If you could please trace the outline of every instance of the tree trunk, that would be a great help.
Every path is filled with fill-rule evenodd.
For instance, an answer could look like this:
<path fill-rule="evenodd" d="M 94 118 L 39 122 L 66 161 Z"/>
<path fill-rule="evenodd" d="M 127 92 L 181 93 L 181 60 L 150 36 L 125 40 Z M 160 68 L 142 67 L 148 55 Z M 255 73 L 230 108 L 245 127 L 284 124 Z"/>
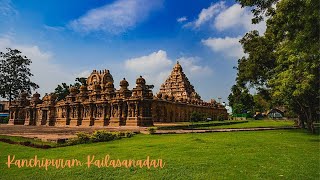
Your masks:
<path fill-rule="evenodd" d="M 314 134 L 315 132 L 314 123 L 313 125 L 314 119 L 312 112 L 313 110 L 310 108 L 308 108 L 308 120 L 307 118 L 308 124 L 307 122 L 308 126 L 308 129 L 310 132 Z"/>
<path fill-rule="evenodd" d="M 315 132 L 314 126 L 312 120 L 308 120 L 307 123 L 307 127 L 308 131 L 314 134 Z"/>
<path fill-rule="evenodd" d="M 12 83 L 9 87 L 9 108 L 11 106 L 12 98 Z"/>
<path fill-rule="evenodd" d="M 298 126 L 303 129 L 305 129 L 305 125 L 304 122 L 305 124 L 304 116 L 300 114 L 298 116 Z"/>

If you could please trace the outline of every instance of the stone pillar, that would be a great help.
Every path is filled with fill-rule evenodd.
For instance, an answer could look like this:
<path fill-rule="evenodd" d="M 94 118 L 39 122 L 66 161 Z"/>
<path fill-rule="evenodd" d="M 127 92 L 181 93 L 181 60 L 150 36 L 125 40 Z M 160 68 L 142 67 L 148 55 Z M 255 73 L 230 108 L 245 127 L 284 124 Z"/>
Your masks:
<path fill-rule="evenodd" d="M 115 103 L 117 104 L 113 104 L 113 107 L 111 113 L 112 114 L 110 120 L 109 126 L 111 126 L 115 127 L 120 126 L 121 118 L 121 106 L 120 102 Z"/>
<path fill-rule="evenodd" d="M 25 120 L 24 125 L 31 125 L 33 118 L 33 113 L 32 108 L 27 108 L 26 111 L 26 116 Z"/>
<path fill-rule="evenodd" d="M 89 126 L 90 124 L 90 105 L 88 104 L 83 104 L 82 107 L 82 117 L 79 123 L 79 126 Z"/>
<path fill-rule="evenodd" d="M 96 107 L 95 117 L 94 120 L 95 118 L 94 122 L 94 126 L 104 126 L 105 122 L 105 105 L 101 104 L 97 104 Z"/>
<path fill-rule="evenodd" d="M 138 102 L 135 102 L 134 106 L 135 108 L 134 113 L 134 117 L 138 117 L 139 115 L 139 109 Z"/>
<path fill-rule="evenodd" d="M 120 125 L 122 126 L 126 125 L 126 121 L 128 116 L 128 108 L 129 110 L 127 103 L 128 102 L 123 102 L 122 104 L 121 119 Z"/>
<path fill-rule="evenodd" d="M 55 126 L 56 121 L 55 114 L 55 108 L 54 106 L 50 106 L 48 109 L 47 114 L 47 120 L 46 125 L 49 126 Z"/>
<path fill-rule="evenodd" d="M 73 126 L 77 126 L 81 123 L 80 120 L 80 108 L 79 104 L 75 104 L 71 106 L 70 109 L 71 115 L 70 120 L 70 124 L 68 125 Z"/>
<path fill-rule="evenodd" d="M 129 102 L 128 103 L 128 109 L 131 109 L 128 112 L 127 118 L 126 121 L 126 126 L 138 126 L 138 105 L 136 101 L 131 101 Z"/>
<path fill-rule="evenodd" d="M 8 124 L 11 125 L 23 125 L 25 121 L 25 112 L 23 108 L 21 107 L 15 107 L 10 109 L 13 109 L 9 111 L 12 112 L 13 112 L 12 117 L 11 119 L 10 117 Z"/>
<path fill-rule="evenodd" d="M 92 126 L 94 123 L 94 108 L 95 104 L 90 104 L 89 107 L 89 124 L 85 124 L 88 126 Z"/>
<path fill-rule="evenodd" d="M 151 126 L 153 125 L 152 116 L 151 110 L 152 102 L 151 102 L 147 100 L 146 101 L 142 101 L 139 107 L 140 111 L 141 111 L 138 118 L 138 126 Z"/>

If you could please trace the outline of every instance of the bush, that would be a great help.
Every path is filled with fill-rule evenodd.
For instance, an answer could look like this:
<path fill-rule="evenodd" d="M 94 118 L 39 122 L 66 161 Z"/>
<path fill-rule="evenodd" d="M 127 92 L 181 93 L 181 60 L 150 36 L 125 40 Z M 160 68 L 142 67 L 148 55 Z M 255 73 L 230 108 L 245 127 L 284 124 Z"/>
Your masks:
<path fill-rule="evenodd" d="M 7 124 L 9 121 L 9 117 L 0 117 L 0 124 Z"/>
<path fill-rule="evenodd" d="M 126 133 L 127 132 L 121 132 L 120 130 L 119 135 L 121 137 L 125 137 Z"/>
<path fill-rule="evenodd" d="M 84 132 L 79 132 L 75 134 L 77 135 L 77 137 L 76 142 L 77 140 L 79 144 L 86 143 L 90 142 L 91 138 L 89 134 Z"/>
<path fill-rule="evenodd" d="M 103 130 L 98 130 L 96 131 L 92 134 L 91 139 L 94 142 L 98 142 L 111 141 L 116 139 L 120 139 L 121 138 L 121 134 L 118 132 L 110 132 Z"/>
<path fill-rule="evenodd" d="M 218 121 L 224 121 L 225 119 L 224 120 L 224 115 L 220 115 L 222 114 L 218 115 Z"/>
<path fill-rule="evenodd" d="M 103 130 L 96 130 L 91 134 L 83 132 L 80 132 L 76 133 L 77 137 L 68 141 L 67 144 L 73 145 L 77 144 L 81 144 L 95 142 L 103 142 L 110 141 L 123 138 L 129 138 L 133 136 L 135 134 L 132 132 L 110 132 Z"/>
<path fill-rule="evenodd" d="M 125 132 L 124 135 L 124 137 L 129 138 L 133 137 L 134 135 L 134 133 L 132 132 Z"/>
<path fill-rule="evenodd" d="M 148 128 L 149 134 L 155 134 L 156 130 L 156 128 L 154 127 L 150 127 L 152 128 Z"/>
<path fill-rule="evenodd" d="M 129 138 L 133 136 L 135 134 L 133 132 L 125 131 L 123 132 L 119 132 L 119 136 L 122 137 Z"/>

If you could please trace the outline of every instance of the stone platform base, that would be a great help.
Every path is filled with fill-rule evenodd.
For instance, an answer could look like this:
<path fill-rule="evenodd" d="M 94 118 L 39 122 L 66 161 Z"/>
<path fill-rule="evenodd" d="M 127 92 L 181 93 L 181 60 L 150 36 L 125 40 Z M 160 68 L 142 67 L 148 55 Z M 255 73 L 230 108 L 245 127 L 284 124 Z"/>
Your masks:
<path fill-rule="evenodd" d="M 72 126 L 78 126 L 79 124 L 78 119 L 71 119 L 69 125 Z"/>
<path fill-rule="evenodd" d="M 95 120 L 94 121 L 93 127 L 94 126 L 100 127 L 105 126 L 105 120 L 101 119 L 97 119 Z"/>
<path fill-rule="evenodd" d="M 92 121 L 89 119 L 84 119 L 81 121 L 81 125 L 78 126 L 87 127 L 92 125 Z"/>
<path fill-rule="evenodd" d="M 109 122 L 109 125 L 107 126 L 115 127 L 119 127 L 120 125 L 120 121 L 121 119 L 120 118 L 112 117 Z"/>
<path fill-rule="evenodd" d="M 128 117 L 126 121 L 126 124 L 124 125 L 129 126 L 138 126 L 138 118 L 136 117 Z"/>
<path fill-rule="evenodd" d="M 10 125 L 24 125 L 25 121 L 24 119 L 10 119 L 8 123 Z"/>

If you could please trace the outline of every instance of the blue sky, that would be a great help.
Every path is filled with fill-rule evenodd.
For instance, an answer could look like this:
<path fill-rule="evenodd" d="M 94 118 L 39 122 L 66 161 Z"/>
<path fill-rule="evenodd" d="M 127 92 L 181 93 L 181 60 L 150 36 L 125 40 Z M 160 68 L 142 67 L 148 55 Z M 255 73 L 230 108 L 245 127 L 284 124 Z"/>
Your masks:
<path fill-rule="evenodd" d="M 88 76 L 93 69 L 109 69 L 114 78 L 116 87 L 124 76 L 129 81 L 130 87 L 134 87 L 135 79 L 140 75 L 144 76 L 147 82 L 155 85 L 154 94 L 158 92 L 160 84 L 165 81 L 177 59 L 182 65 L 189 79 L 204 100 L 221 97 L 222 101 L 226 101 L 231 87 L 234 83 L 236 72 L 233 68 L 237 64 L 237 60 L 244 55 L 238 42 L 241 37 L 249 30 L 258 29 L 262 34 L 265 30 L 265 24 L 253 25 L 250 22 L 252 15 L 249 9 L 244 9 L 233 1 L 180 0 L 54 0 L 0 0 L 0 50 L 3 51 L 5 47 L 17 48 L 34 61 L 31 68 L 34 75 L 33 80 L 40 85 L 39 93 L 52 92 L 57 85 L 63 82 L 72 83 L 77 76 Z"/>

